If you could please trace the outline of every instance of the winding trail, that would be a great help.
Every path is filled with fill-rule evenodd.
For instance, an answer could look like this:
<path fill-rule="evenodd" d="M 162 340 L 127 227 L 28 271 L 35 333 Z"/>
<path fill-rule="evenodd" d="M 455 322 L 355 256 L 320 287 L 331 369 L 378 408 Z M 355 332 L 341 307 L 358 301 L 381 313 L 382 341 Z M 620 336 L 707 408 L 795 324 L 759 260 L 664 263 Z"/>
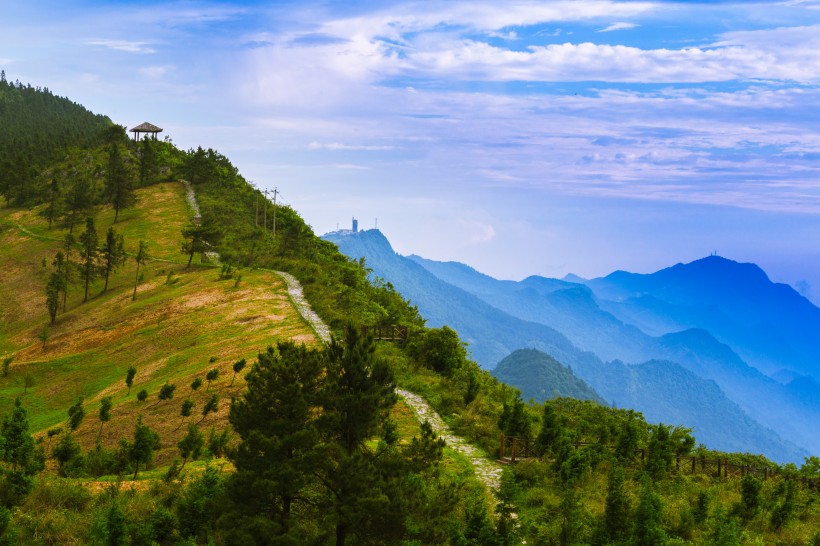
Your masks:
<path fill-rule="evenodd" d="M 487 487 L 495 492 L 499 489 L 502 469 L 498 463 L 487 458 L 480 453 L 478 449 L 462 438 L 454 434 L 449 427 L 431 406 L 421 396 L 397 387 L 396 392 L 414 412 L 420 421 L 428 420 L 434 432 L 444 439 L 447 445 L 467 458 L 473 466 L 476 477 Z M 287 285 L 290 297 L 301 316 L 308 322 L 322 341 L 329 342 L 331 337 L 330 329 L 312 309 L 304 297 L 301 285 L 295 277 L 286 272 L 275 272 L 284 279 Z"/>
<path fill-rule="evenodd" d="M 404 389 L 397 388 L 396 392 L 414 412 L 420 421 L 427 420 L 436 434 L 443 438 L 448 446 L 468 459 L 474 468 L 476 478 L 492 491 L 498 491 L 502 469 L 500 464 L 487 458 L 475 447 L 462 438 L 454 434 L 449 427 L 431 406 L 420 396 Z M 299 313 L 323 342 L 327 343 L 331 342 L 331 333 L 330 329 L 312 308 L 305 298 L 301 284 L 294 276 L 285 272 L 273 271 L 285 281 L 290 298 Z M 193 213 L 198 217 L 199 209 L 193 187 L 186 182 L 187 194 L 187 199 Z"/>

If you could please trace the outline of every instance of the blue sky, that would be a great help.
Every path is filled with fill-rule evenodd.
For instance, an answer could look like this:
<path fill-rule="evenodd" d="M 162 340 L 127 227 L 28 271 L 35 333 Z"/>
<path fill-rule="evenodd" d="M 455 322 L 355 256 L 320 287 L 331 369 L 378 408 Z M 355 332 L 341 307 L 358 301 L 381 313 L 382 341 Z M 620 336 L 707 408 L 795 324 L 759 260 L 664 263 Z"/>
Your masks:
<path fill-rule="evenodd" d="M 147 120 L 161 126 L 180 147 L 210 146 L 225 154 L 260 188 L 278 188 L 284 201 L 299 210 L 318 234 L 348 226 L 353 215 L 365 229 L 378 224 L 399 253 L 462 261 L 497 277 L 520 279 L 532 274 L 597 276 L 619 269 L 647 272 L 717 252 L 726 258 L 759 263 L 774 280 L 789 283 L 820 300 L 820 1 L 744 2 L 625 2 L 605 0 L 518 2 L 192 2 L 34 0 L 4 3 L 0 20 L 0 64 L 9 79 L 46 87 L 130 127 Z"/>

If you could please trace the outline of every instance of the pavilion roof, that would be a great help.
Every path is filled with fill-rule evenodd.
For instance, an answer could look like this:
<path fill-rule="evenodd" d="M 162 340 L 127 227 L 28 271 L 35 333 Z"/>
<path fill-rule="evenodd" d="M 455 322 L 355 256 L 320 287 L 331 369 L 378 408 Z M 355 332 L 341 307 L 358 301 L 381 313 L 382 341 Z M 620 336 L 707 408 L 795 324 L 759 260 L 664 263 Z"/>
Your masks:
<path fill-rule="evenodd" d="M 148 122 L 145 122 L 135 127 L 130 130 L 132 132 L 136 132 L 157 133 L 164 130 Z"/>

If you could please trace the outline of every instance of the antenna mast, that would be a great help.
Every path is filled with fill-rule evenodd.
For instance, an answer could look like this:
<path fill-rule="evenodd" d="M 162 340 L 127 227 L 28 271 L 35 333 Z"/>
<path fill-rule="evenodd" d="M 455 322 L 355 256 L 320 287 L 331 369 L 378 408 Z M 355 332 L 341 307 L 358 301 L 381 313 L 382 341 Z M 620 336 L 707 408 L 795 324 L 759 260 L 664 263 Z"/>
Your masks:
<path fill-rule="evenodd" d="M 263 203 L 264 203 L 263 209 L 264 229 L 265 230 L 267 229 L 266 212 L 266 207 L 268 199 L 267 200 L 268 191 L 269 190 L 265 189 L 264 194 L 265 198 Z"/>
<path fill-rule="evenodd" d="M 273 190 L 273 223 L 272 234 L 274 239 L 275 239 L 276 233 L 276 204 L 278 191 L 278 187 Z"/>

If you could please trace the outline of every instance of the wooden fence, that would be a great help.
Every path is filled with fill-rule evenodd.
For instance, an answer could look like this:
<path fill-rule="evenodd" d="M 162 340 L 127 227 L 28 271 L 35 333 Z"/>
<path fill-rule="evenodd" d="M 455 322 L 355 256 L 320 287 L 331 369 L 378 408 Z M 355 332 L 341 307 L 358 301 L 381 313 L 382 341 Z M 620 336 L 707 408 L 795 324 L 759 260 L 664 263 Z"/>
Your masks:
<path fill-rule="evenodd" d="M 361 330 L 363 335 L 372 334 L 374 340 L 379 341 L 406 341 L 408 336 L 408 331 L 406 326 L 392 325 L 387 326 L 362 326 Z"/>
<path fill-rule="evenodd" d="M 735 478 L 751 475 L 763 480 L 776 477 L 796 480 L 806 487 L 816 491 L 820 492 L 820 478 L 798 477 L 782 473 L 778 468 L 733 463 L 726 459 L 711 459 L 704 456 L 675 455 L 672 472 L 682 474 L 699 474 L 722 479 Z M 500 443 L 499 458 L 502 462 L 513 463 L 530 458 L 538 457 L 535 448 L 535 437 L 512 437 L 502 434 Z M 644 463 L 649 453 L 647 449 L 635 449 L 635 462 Z M 576 442 L 572 444 L 576 448 L 602 445 L 597 443 Z M 609 449 L 615 449 L 614 445 L 603 445 Z"/>

